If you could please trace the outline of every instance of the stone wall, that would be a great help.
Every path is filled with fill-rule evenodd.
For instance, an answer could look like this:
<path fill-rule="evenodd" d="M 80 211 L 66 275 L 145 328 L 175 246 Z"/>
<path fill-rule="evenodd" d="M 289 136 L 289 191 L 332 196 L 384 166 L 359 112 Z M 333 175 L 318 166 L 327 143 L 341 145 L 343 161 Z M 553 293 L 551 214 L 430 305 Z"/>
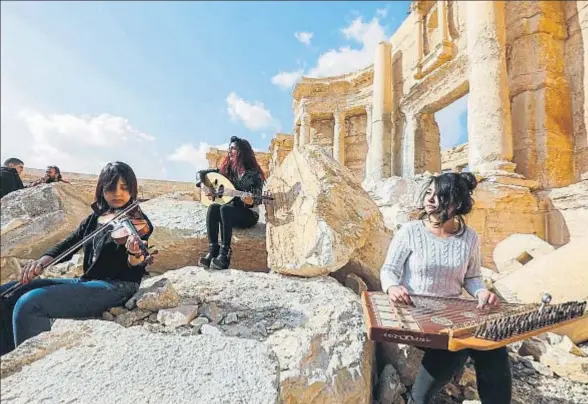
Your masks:
<path fill-rule="evenodd" d="M 294 135 L 282 133 L 277 133 L 271 141 L 270 145 L 269 150 L 271 157 L 269 169 L 270 175 L 276 167 L 280 165 L 285 158 L 294 147 Z"/>
<path fill-rule="evenodd" d="M 334 125 L 334 121 L 332 117 L 320 119 L 313 119 L 311 123 L 310 135 L 311 139 L 311 143 L 320 146 L 325 147 L 330 150 L 332 150 L 333 145 Z"/>
<path fill-rule="evenodd" d="M 367 117 L 364 113 L 360 115 L 350 116 L 345 119 L 345 166 L 349 168 L 357 177 L 359 179 L 364 179 L 365 165 L 367 149 L 366 132 Z"/>
<path fill-rule="evenodd" d="M 588 45 L 588 1 L 554 2 L 550 1 L 476 2 L 439 0 L 435 1 L 413 1 L 409 15 L 390 39 L 378 45 L 372 65 L 354 73 L 333 77 L 300 79 L 293 92 L 296 140 L 295 145 L 327 143 L 323 138 L 310 136 L 310 130 L 326 134 L 324 130 L 315 128 L 318 117 L 331 114 L 334 125 L 332 145 L 335 158 L 346 165 L 344 159 L 347 154 L 339 140 L 347 135 L 341 133 L 341 122 L 357 108 L 367 115 L 365 179 L 378 180 L 395 175 L 407 177 L 428 171 L 433 172 L 448 168 L 441 162 L 438 127 L 433 115 L 468 93 L 468 146 L 466 150 L 469 169 L 485 176 L 523 177 L 535 181 L 544 189 L 569 185 L 588 175 L 587 101 L 585 96 L 586 62 Z"/>
<path fill-rule="evenodd" d="M 575 158 L 575 175 L 578 179 L 582 174 L 588 172 L 588 135 L 587 131 L 588 115 L 588 99 L 585 93 L 587 77 L 588 39 L 588 1 L 562 1 L 567 29 L 567 36 L 564 47 L 564 60 L 567 74 L 571 100 L 572 130 L 575 143 L 574 154 Z"/>

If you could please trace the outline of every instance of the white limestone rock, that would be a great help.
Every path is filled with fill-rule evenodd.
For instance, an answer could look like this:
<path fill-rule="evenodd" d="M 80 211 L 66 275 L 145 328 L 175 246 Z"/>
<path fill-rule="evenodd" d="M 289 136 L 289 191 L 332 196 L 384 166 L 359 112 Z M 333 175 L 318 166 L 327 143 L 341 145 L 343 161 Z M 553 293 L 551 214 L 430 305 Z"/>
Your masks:
<path fill-rule="evenodd" d="M 289 277 L 274 273 L 266 274 L 234 270 L 212 271 L 196 267 L 185 267 L 165 274 L 181 297 L 181 304 L 214 303 L 223 313 L 238 313 L 238 323 L 203 324 L 201 330 L 202 334 L 209 333 L 211 327 L 217 327 L 224 335 L 260 340 L 276 353 L 280 366 L 280 390 L 283 403 L 367 404 L 371 402 L 373 343 L 366 339 L 363 315 L 359 297 L 330 277 L 310 278 Z M 158 280 L 158 276 L 144 280 L 145 289 Z"/>
<path fill-rule="evenodd" d="M 57 320 L 52 331 L 33 338 L 2 358 L 1 367 L 2 400 L 16 404 L 38 402 L 116 403 L 125 404 L 145 403 L 178 404 L 209 403 L 276 404 L 280 402 L 278 362 L 276 356 L 268 346 L 256 341 L 215 336 L 184 337 L 151 333 L 142 327 L 124 328 L 114 323 L 96 320 L 83 321 Z"/>
<path fill-rule="evenodd" d="M 373 287 L 379 285 L 379 271 L 383 263 L 392 233 L 385 228 L 383 218 L 376 205 L 362 188 L 356 176 L 333 159 L 328 151 L 318 146 L 305 146 L 292 150 L 268 180 L 267 187 L 276 199 L 272 209 L 268 208 L 267 250 L 269 267 L 278 273 L 308 277 L 327 275 L 345 267 L 341 275 L 344 282 L 346 272 L 357 273 Z"/>

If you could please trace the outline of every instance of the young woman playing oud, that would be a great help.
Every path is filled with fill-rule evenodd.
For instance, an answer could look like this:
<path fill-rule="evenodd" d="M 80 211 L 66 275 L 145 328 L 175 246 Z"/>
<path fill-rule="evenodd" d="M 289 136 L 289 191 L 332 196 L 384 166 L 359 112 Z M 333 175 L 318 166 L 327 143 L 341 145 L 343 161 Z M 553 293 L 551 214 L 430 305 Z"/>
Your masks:
<path fill-rule="evenodd" d="M 386 259 L 381 271 L 382 288 L 392 302 L 411 304 L 410 294 L 423 294 L 450 297 L 460 297 L 463 287 L 471 295 L 478 299 L 478 307 L 500 304 L 497 296 L 485 289 L 480 270 L 480 242 L 477 233 L 465 224 L 463 217 L 471 211 L 474 203 L 471 195 L 477 184 L 475 176 L 470 173 L 445 173 L 431 178 L 422 195 L 419 220 L 406 223 L 395 235 L 389 247 Z M 507 351 L 505 347 L 489 351 L 464 350 L 456 352 L 434 349 L 426 349 L 419 371 L 409 396 L 409 404 L 428 404 L 432 397 L 445 386 L 464 365 L 469 355 L 475 362 L 478 391 L 483 404 L 506 404 L 511 402 L 512 375 Z"/>
<path fill-rule="evenodd" d="M 248 196 L 241 198 L 235 198 L 229 203 L 222 205 L 213 202 L 208 208 L 206 223 L 209 245 L 208 253 L 199 260 L 199 265 L 206 268 L 221 269 L 226 269 L 230 266 L 232 227 L 243 228 L 249 228 L 255 225 L 259 219 L 259 209 L 252 197 Z M 253 149 L 247 140 L 233 136 L 230 140 L 229 150 L 227 155 L 222 161 L 219 168 L 199 171 L 197 177 L 199 181 L 195 184 L 200 187 L 205 178 L 206 174 L 213 172 L 220 173 L 229 179 L 236 189 L 258 195 L 262 192 L 265 176 L 256 159 Z M 219 227 L 222 245 L 218 246 Z"/>
<path fill-rule="evenodd" d="M 137 199 L 137 179 L 131 167 L 121 161 L 106 164 L 100 173 L 95 192 L 95 201 L 92 205 L 93 212 L 64 240 L 46 252 L 41 258 L 26 265 L 23 269 L 19 280 L 23 285 L 10 296 L 3 299 L 0 327 L 0 354 L 4 354 L 12 350 L 26 340 L 43 332 L 51 329 L 51 319 L 56 318 L 78 319 L 99 316 L 108 308 L 122 305 L 137 291 L 142 278 L 146 273 L 139 242 L 146 243 L 154 227 L 144 214 L 143 219 L 148 227 L 145 235 L 141 237 L 143 241 L 128 237 L 125 245 L 117 244 L 112 238 L 109 231 L 103 232 L 83 245 L 84 257 L 83 267 L 84 273 L 81 277 L 72 279 L 35 279 L 51 261 L 108 221 L 107 216 L 130 205 Z M 1 294 L 14 285 L 16 281 L 0 286 Z M 71 259 L 73 252 L 66 259 Z"/>

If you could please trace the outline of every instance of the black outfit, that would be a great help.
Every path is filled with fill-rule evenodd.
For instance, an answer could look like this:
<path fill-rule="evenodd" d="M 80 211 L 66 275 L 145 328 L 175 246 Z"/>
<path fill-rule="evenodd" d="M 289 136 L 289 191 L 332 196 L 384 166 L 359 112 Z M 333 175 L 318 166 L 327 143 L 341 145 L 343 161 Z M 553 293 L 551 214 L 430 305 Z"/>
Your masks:
<path fill-rule="evenodd" d="M 30 337 L 51 329 L 50 318 L 85 318 L 97 316 L 110 307 L 124 304 L 138 289 L 142 278 L 146 273 L 144 263 L 134 266 L 129 265 L 126 247 L 115 243 L 107 229 L 83 245 L 84 255 L 83 269 L 84 273 L 80 278 L 68 279 L 35 279 L 13 292 L 12 296 L 1 299 L 0 332 L 0 355 L 8 352 Z M 44 254 L 55 258 L 98 228 L 98 219 L 102 212 L 95 210 L 64 240 Z M 153 224 L 144 216 L 148 224 L 148 232 L 140 238 L 147 241 L 153 230 Z M 3 293 L 17 283 L 11 282 L 0 286 Z M 73 252 L 63 259 L 68 261 L 73 256 Z"/>
<path fill-rule="evenodd" d="M 140 283 L 143 276 L 146 274 L 145 267 L 140 265 L 135 267 L 129 266 L 127 259 L 128 258 L 127 251 L 124 245 L 116 244 L 110 236 L 110 232 L 106 231 L 101 233 L 92 240 L 85 243 L 83 247 L 84 253 L 84 260 L 83 265 L 84 273 L 80 278 L 88 280 L 119 280 Z M 100 212 L 94 212 L 83 220 L 79 227 L 64 240 L 49 250 L 44 254 L 55 258 L 98 228 L 98 219 L 101 214 Z M 144 219 L 148 222 L 149 228 L 148 232 L 141 238 L 147 241 L 153 231 L 153 226 L 147 216 L 143 214 Z M 71 260 L 73 253 L 72 253 L 62 261 Z"/>
<path fill-rule="evenodd" d="M 232 231 L 233 227 L 242 228 L 249 228 L 255 225 L 259 219 L 259 214 L 251 209 L 254 205 L 245 205 L 240 198 L 235 198 L 230 202 L 223 205 L 214 203 L 209 206 L 207 214 L 207 230 L 209 245 L 209 253 L 199 261 L 200 265 L 207 267 L 212 264 L 215 269 L 227 269 L 230 263 Z M 232 172 L 228 173 L 227 177 L 237 190 L 248 192 L 253 194 L 260 195 L 263 187 L 263 180 L 260 172 L 254 169 L 249 169 L 244 172 L 242 176 Z M 195 185 L 199 186 L 206 174 L 212 172 L 219 172 L 218 168 L 199 171 L 198 174 L 200 181 Z M 219 247 L 218 243 L 219 227 L 220 229 L 222 246 Z"/>
<path fill-rule="evenodd" d="M 505 346 L 497 349 L 486 351 L 481 351 L 470 349 L 454 352 L 448 350 L 426 349 L 418 374 L 409 397 L 408 404 L 424 404 L 429 403 L 433 396 L 444 387 L 465 364 L 468 356 L 472 357 L 475 366 L 478 391 L 482 404 L 510 404 L 512 392 L 512 375 L 508 352 Z"/>
<path fill-rule="evenodd" d="M 14 191 L 19 190 L 24 188 L 22 181 L 16 169 L 4 166 L 0 168 L 0 198 L 5 196 Z"/>

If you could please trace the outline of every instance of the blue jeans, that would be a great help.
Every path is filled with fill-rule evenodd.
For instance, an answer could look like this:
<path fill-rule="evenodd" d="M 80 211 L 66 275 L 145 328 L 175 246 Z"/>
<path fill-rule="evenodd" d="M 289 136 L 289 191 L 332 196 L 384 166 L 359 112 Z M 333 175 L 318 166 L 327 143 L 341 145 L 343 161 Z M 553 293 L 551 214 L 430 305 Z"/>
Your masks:
<path fill-rule="evenodd" d="M 132 282 L 112 280 L 89 280 L 65 278 L 66 279 L 36 279 L 18 289 L 10 298 L 2 299 L 1 303 L 2 309 L 0 321 L 0 355 L 7 353 L 26 340 L 43 332 L 51 330 L 51 319 L 55 318 L 78 319 L 98 317 L 108 308 L 122 305 L 139 289 L 139 284 Z M 0 294 L 17 283 L 13 281 L 0 286 Z"/>

